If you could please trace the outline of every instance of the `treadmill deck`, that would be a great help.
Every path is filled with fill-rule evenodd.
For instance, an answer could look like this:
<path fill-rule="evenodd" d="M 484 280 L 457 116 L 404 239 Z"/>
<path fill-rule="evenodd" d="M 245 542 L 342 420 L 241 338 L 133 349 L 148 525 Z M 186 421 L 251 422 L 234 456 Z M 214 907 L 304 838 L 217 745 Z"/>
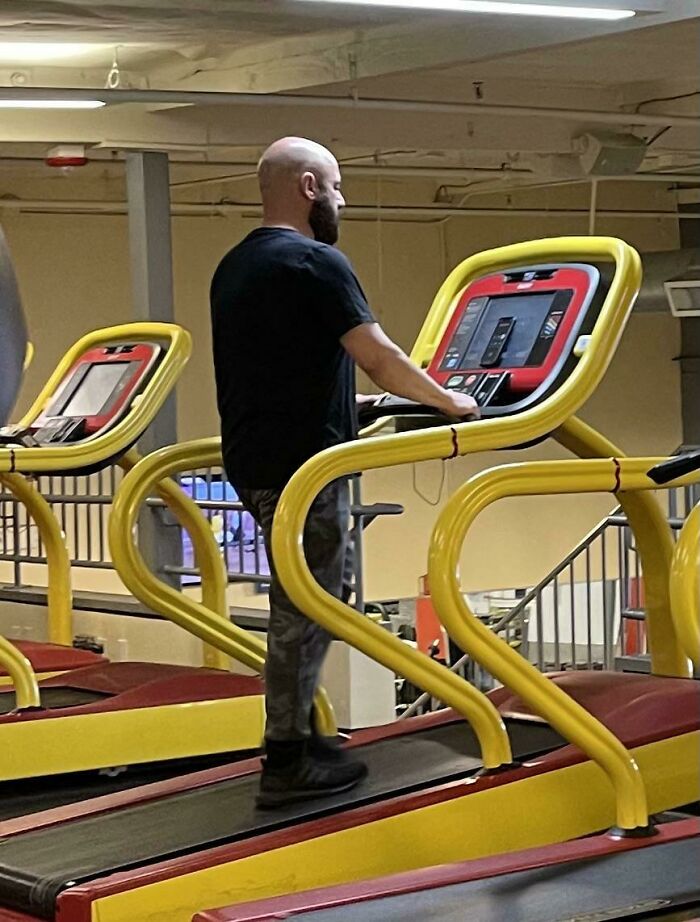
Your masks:
<path fill-rule="evenodd" d="M 259 774 L 252 773 L 118 810 L 12 836 L 0 842 L 0 905 L 53 920 L 57 896 L 72 882 L 79 883 L 145 864 L 187 854 L 205 847 L 234 842 L 305 821 L 471 775 L 480 769 L 479 745 L 471 730 L 461 722 L 454 722 L 396 738 L 381 740 L 360 748 L 369 768 L 369 778 L 353 791 L 280 810 L 260 811 L 254 806 Z M 561 746 L 564 740 L 544 723 L 508 721 L 515 757 L 526 758 Z"/>

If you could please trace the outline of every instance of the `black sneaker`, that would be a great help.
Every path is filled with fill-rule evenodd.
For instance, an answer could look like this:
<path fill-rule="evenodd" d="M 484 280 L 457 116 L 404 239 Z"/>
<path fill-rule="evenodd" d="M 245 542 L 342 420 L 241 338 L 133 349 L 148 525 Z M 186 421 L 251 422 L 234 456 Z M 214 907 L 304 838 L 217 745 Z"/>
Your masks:
<path fill-rule="evenodd" d="M 342 747 L 343 736 L 330 737 L 313 732 L 308 741 L 308 752 L 310 756 L 320 762 L 339 763 L 347 763 L 357 761 L 351 756 L 350 751 Z"/>
<path fill-rule="evenodd" d="M 270 760 L 265 759 L 261 776 L 260 791 L 256 801 L 258 807 L 267 809 L 280 807 L 295 803 L 333 795 L 351 789 L 367 776 L 367 766 L 359 761 L 352 760 L 336 762 L 322 761 L 313 757 L 306 750 L 301 757 L 286 765 L 270 764 Z"/>

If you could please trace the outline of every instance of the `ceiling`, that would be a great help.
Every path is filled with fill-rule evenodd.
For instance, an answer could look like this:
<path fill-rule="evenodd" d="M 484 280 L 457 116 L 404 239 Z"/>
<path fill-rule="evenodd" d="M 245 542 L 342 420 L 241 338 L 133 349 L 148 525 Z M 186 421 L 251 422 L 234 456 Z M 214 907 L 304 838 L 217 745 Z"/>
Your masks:
<path fill-rule="evenodd" d="M 332 146 L 338 154 L 376 174 L 387 167 L 444 169 L 444 177 L 435 172 L 431 195 L 455 173 L 455 184 L 479 170 L 497 187 L 502 173 L 506 183 L 590 178 L 580 166 L 580 136 L 586 132 L 633 135 L 649 144 L 636 172 L 662 171 L 664 187 L 693 187 L 696 172 L 700 184 L 700 0 L 596 0 L 595 6 L 630 6 L 639 14 L 621 22 L 596 22 L 481 15 L 423 13 L 288 0 L 14 0 L 0 8 L 0 42 L 93 43 L 60 60 L 25 61 L 15 52 L 0 55 L 0 95 L 80 94 L 108 100 L 104 109 L 86 113 L 3 111 L 0 121 L 0 196 L 23 177 L 44 178 L 43 155 L 57 143 L 83 143 L 102 171 L 118 170 L 123 151 L 142 148 L 168 150 L 173 160 L 190 162 L 185 178 L 246 172 L 232 164 L 254 163 L 262 147 L 281 133 L 306 134 Z"/>

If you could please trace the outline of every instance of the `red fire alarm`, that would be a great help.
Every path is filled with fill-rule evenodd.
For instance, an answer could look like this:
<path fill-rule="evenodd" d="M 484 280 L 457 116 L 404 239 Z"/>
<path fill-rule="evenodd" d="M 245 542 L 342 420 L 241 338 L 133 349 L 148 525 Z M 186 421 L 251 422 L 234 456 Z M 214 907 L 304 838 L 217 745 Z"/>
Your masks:
<path fill-rule="evenodd" d="M 46 165 L 51 167 L 60 168 L 80 167 L 85 165 L 89 161 L 85 154 L 85 148 L 81 145 L 59 145 L 48 151 L 45 160 Z"/>

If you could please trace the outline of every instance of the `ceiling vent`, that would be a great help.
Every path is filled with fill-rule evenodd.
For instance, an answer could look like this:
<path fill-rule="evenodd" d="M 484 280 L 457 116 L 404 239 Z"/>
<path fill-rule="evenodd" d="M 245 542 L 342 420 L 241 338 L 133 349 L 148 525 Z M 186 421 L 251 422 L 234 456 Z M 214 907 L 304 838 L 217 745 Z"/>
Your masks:
<path fill-rule="evenodd" d="M 647 153 L 647 146 L 645 141 L 633 135 L 599 131 L 594 133 L 587 133 L 574 139 L 574 147 L 584 172 L 590 176 L 622 176 L 636 173 Z"/>

